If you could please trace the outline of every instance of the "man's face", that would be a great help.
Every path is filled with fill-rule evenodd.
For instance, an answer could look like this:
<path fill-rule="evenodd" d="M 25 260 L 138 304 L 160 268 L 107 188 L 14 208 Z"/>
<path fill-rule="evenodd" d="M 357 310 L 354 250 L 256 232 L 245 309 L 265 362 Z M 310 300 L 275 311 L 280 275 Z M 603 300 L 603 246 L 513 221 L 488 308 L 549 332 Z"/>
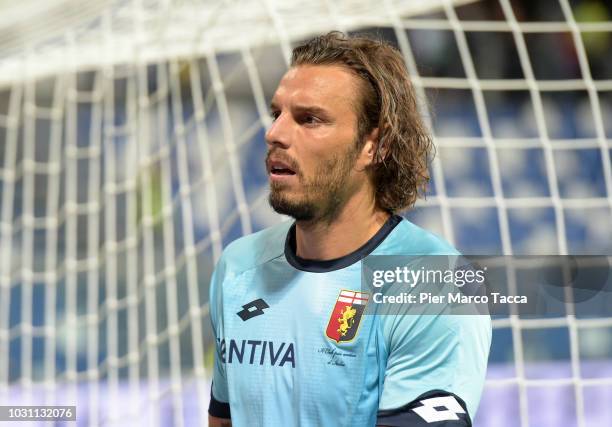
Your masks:
<path fill-rule="evenodd" d="M 349 71 L 337 66 L 314 66 L 307 65 L 291 68 L 282 79 L 271 102 L 271 113 L 274 121 L 265 136 L 268 147 L 266 162 L 270 185 L 270 204 L 278 212 L 302 221 L 323 220 L 331 222 L 351 195 L 363 187 L 365 174 L 354 167 L 361 151 L 357 149 L 357 115 L 355 110 L 358 100 L 358 79 Z"/>

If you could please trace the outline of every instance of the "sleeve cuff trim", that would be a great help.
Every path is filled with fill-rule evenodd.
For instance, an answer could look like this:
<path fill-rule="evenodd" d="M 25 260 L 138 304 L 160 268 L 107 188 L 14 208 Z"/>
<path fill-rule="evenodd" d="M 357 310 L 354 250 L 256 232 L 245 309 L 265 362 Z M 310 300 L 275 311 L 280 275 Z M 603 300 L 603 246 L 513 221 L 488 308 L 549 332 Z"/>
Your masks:
<path fill-rule="evenodd" d="M 228 403 L 217 400 L 214 396 L 211 388 L 211 394 L 210 392 L 211 397 L 208 412 L 210 415 L 218 418 L 231 419 L 230 405 Z"/>

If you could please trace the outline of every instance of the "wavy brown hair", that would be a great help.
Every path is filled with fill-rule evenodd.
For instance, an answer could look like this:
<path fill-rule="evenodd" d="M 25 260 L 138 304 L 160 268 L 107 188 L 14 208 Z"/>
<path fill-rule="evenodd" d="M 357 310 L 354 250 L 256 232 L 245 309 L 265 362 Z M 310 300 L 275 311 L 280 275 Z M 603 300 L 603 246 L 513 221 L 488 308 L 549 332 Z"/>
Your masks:
<path fill-rule="evenodd" d="M 337 65 L 345 67 L 360 78 L 360 105 L 356 106 L 358 121 L 358 142 L 363 145 L 366 135 L 378 127 L 379 135 L 373 164 L 370 171 L 375 190 L 376 207 L 391 212 L 396 212 L 413 206 L 419 196 L 424 194 L 429 178 L 428 165 L 434 154 L 434 145 L 418 111 L 416 97 L 402 56 L 398 50 L 386 42 L 366 36 L 349 37 L 338 30 L 312 39 L 294 49 L 290 66 L 311 65 Z"/>

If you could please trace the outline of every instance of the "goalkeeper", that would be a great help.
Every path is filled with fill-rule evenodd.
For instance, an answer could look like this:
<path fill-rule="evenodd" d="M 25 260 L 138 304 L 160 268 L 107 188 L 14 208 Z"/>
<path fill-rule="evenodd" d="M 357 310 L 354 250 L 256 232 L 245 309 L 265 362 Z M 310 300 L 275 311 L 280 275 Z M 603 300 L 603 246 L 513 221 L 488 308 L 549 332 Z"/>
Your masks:
<path fill-rule="evenodd" d="M 348 37 L 336 31 L 314 39 L 294 49 L 290 69 L 281 80 L 271 102 L 272 123 L 265 136 L 268 151 L 266 163 L 270 187 L 269 203 L 277 212 L 295 219 L 232 242 L 225 250 L 214 271 L 210 291 L 210 311 L 216 346 L 209 416 L 210 426 L 394 426 L 469 427 L 479 404 L 492 334 L 489 316 L 363 316 L 370 294 L 361 290 L 361 260 L 368 255 L 423 255 L 458 254 L 450 244 L 395 214 L 412 206 L 427 184 L 433 143 L 418 113 L 416 100 L 402 56 L 395 48 L 369 37 Z"/>

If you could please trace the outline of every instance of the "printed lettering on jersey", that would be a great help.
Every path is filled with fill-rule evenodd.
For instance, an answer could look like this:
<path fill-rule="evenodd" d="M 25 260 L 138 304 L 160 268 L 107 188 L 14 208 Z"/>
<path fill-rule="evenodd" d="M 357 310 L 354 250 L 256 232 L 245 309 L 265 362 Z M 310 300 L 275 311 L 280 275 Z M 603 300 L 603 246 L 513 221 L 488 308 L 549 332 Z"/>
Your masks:
<path fill-rule="evenodd" d="M 232 363 L 256 365 L 266 365 L 282 367 L 286 365 L 295 368 L 296 363 L 295 358 L 295 352 L 293 343 L 278 342 L 262 340 L 251 340 L 217 339 L 219 350 L 220 358 L 223 363 Z"/>
<path fill-rule="evenodd" d="M 339 343 L 351 341 L 356 337 L 365 307 L 369 299 L 369 294 L 350 290 L 341 290 L 333 309 L 327 326 L 326 333 L 327 337 Z"/>

